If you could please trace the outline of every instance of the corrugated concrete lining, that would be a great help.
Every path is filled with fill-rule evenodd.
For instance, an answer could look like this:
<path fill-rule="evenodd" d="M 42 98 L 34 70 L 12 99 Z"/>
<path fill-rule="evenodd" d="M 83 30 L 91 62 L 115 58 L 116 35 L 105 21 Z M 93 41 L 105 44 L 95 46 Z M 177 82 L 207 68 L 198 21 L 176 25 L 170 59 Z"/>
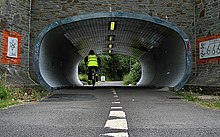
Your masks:
<path fill-rule="evenodd" d="M 34 68 L 38 80 L 40 84 L 48 89 L 54 89 L 69 86 L 80 86 L 82 85 L 78 78 L 78 64 L 88 53 L 91 48 L 99 54 L 104 54 L 109 51 L 108 44 L 113 44 L 112 54 L 119 54 L 128 55 L 139 59 L 142 67 L 142 75 L 140 81 L 138 82 L 138 86 L 163 86 L 172 87 L 177 90 L 181 88 L 184 85 L 188 78 L 191 70 L 192 60 L 191 61 L 192 56 L 191 49 L 188 38 L 184 32 L 174 24 L 164 20 L 150 16 L 131 13 L 125 13 L 112 12 L 108 13 L 94 13 L 72 17 L 57 21 L 49 25 L 43 30 L 41 32 L 37 38 L 35 43 L 34 56 Z M 115 30 L 110 30 L 109 28 L 111 20 L 116 23 Z M 109 35 L 114 36 L 113 41 L 109 41 Z"/>

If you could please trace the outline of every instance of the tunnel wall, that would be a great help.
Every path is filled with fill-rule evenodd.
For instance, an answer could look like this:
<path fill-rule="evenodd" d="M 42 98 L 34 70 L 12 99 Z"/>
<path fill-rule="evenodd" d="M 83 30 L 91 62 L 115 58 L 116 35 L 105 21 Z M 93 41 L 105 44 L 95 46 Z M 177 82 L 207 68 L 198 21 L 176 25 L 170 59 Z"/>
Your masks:
<path fill-rule="evenodd" d="M 14 32 L 18 33 L 21 35 L 20 54 L 20 64 L 15 64 L 11 62 L 4 63 L 0 60 L 0 75 L 5 74 L 6 76 L 6 81 L 7 81 L 9 85 L 14 86 L 35 85 L 33 81 L 29 78 L 29 61 L 30 63 L 29 57 L 29 53 L 31 52 L 29 49 L 29 39 L 30 33 L 29 29 L 30 29 L 29 23 L 31 18 L 30 17 L 30 2 L 27 0 L 1 0 L 0 3 L 0 48 L 1 50 L 0 55 L 0 59 L 1 59 L 3 55 L 3 31 L 6 30 L 13 33 Z"/>
<path fill-rule="evenodd" d="M 149 85 L 153 80 L 155 76 L 156 71 L 155 70 L 156 66 L 155 65 L 155 61 L 154 57 L 151 52 L 148 52 L 144 54 L 139 60 L 139 61 L 141 65 L 142 71 L 141 75 L 142 74 L 140 79 L 138 83 L 137 84 L 138 86 L 142 86 Z"/>
<path fill-rule="evenodd" d="M 152 52 L 148 52 L 140 58 L 140 62 L 142 67 L 142 75 L 140 81 L 136 84 L 139 86 L 146 86 L 162 87 L 160 86 L 176 87 L 180 82 L 183 78 L 183 77 L 186 72 L 185 68 L 187 67 L 187 61 L 186 63 L 187 57 L 185 43 L 181 37 L 177 34 L 172 34 L 165 40 L 161 43 L 161 45 L 154 49 L 153 50 Z"/>
<path fill-rule="evenodd" d="M 60 45 L 67 45 L 65 37 L 66 32 L 65 25 L 78 22 L 87 20 L 92 22 L 92 19 L 103 18 L 126 18 L 145 21 L 146 23 L 150 23 L 149 22 L 169 30 L 169 35 L 161 42 L 159 46 L 146 50 L 151 53 L 147 53 L 141 57 L 142 69 L 142 73 L 143 75 L 138 85 L 145 84 L 144 86 L 166 86 L 174 88 L 176 90 L 178 90 L 184 85 L 188 78 L 191 70 L 191 66 L 192 62 L 191 57 L 191 47 L 188 38 L 184 32 L 174 24 L 161 19 L 143 15 L 123 12 L 110 12 L 106 13 L 94 13 L 77 16 L 60 20 L 48 25 L 39 35 L 36 40 L 34 57 L 35 71 L 37 74 L 38 79 L 42 85 L 51 88 L 55 88 L 64 86 L 68 86 L 68 82 L 66 82 L 63 72 L 60 67 L 64 65 L 51 67 L 50 63 L 54 64 L 53 61 L 53 56 L 58 54 L 56 58 L 60 58 L 67 55 L 64 51 L 63 53 Z M 79 62 L 82 58 L 77 55 L 76 60 L 73 64 L 67 67 L 75 67 Z M 75 75 L 73 83 L 78 87 L 78 83 L 74 83 L 79 81 L 75 70 Z M 78 52 L 78 50 L 73 48 L 74 52 Z M 73 45 L 66 47 L 75 47 Z M 73 62 L 69 56 L 70 62 Z M 58 65 L 60 61 L 56 61 Z M 167 75 L 167 71 L 169 71 L 169 75 Z M 178 60 L 173 58 L 178 57 Z M 162 67 L 166 70 L 161 69 Z"/>
<path fill-rule="evenodd" d="M 156 63 L 155 66 L 155 72 L 156 70 L 155 76 L 153 80 L 150 84 L 151 85 L 156 86 L 154 85 L 161 86 L 166 86 L 175 87 L 181 80 L 184 75 L 186 66 L 186 53 L 185 44 L 182 38 L 178 35 L 171 34 L 166 40 L 164 40 L 161 44 L 161 45 L 154 49 L 153 54 Z"/>
<path fill-rule="evenodd" d="M 43 0 L 33 1 L 32 10 L 32 21 L 31 19 L 32 24 L 31 33 L 32 31 L 31 39 L 31 43 L 34 44 L 36 38 L 43 28 L 49 24 L 53 22 L 67 17 L 71 17 L 84 14 L 96 12 L 110 12 L 110 6 L 112 12 L 126 12 L 137 13 L 145 15 L 150 15 L 165 19 L 176 24 L 182 28 L 184 32 L 186 32 L 189 37 L 192 42 L 193 40 L 194 33 L 193 28 L 194 28 L 193 24 L 194 6 L 194 2 L 190 1 L 186 1 L 178 0 L 175 1 L 171 0 L 166 0 L 166 2 L 159 0 L 151 0 L 129 1 L 120 0 L 114 1 L 116 0 L 102 1 L 92 0 L 88 1 L 74 0 L 70 1 L 68 0 L 64 0 L 60 3 L 55 2 L 52 0 L 47 0 L 46 2 Z M 32 77 L 35 77 L 33 69 L 31 72 Z"/>
<path fill-rule="evenodd" d="M 195 7 L 195 12 L 196 34 L 196 38 L 202 38 L 218 34 L 220 34 L 220 4 L 219 0 L 215 1 L 208 1 L 196 0 Z M 193 72 L 187 84 L 189 85 L 202 86 L 208 86 L 219 87 L 220 85 L 220 59 L 219 57 L 214 60 L 207 60 L 206 62 L 198 64 L 197 62 L 199 58 L 199 50 L 196 46 L 193 50 L 193 56 L 196 57 L 194 60 Z"/>
<path fill-rule="evenodd" d="M 38 78 L 42 78 L 46 82 L 42 82 L 40 79 L 39 82 L 44 86 L 53 88 L 62 87 L 66 87 L 71 86 L 75 84 L 79 85 L 81 84 L 78 79 L 78 67 L 74 67 L 74 65 L 78 63 L 82 58 L 78 53 L 77 50 L 67 38 L 61 32 L 54 30 L 52 30 L 47 33 L 43 39 L 40 47 L 39 58 L 39 68 L 38 64 L 34 64 L 37 65 L 34 69 L 40 73 Z"/>

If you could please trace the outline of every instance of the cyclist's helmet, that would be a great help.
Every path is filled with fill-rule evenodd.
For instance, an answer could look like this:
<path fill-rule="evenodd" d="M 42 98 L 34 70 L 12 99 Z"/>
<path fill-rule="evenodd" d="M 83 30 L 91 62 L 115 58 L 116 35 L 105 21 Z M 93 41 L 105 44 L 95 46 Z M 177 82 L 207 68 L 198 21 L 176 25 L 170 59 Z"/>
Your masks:
<path fill-rule="evenodd" d="M 95 54 L 94 50 L 90 50 L 89 53 L 89 55 L 94 55 Z"/>

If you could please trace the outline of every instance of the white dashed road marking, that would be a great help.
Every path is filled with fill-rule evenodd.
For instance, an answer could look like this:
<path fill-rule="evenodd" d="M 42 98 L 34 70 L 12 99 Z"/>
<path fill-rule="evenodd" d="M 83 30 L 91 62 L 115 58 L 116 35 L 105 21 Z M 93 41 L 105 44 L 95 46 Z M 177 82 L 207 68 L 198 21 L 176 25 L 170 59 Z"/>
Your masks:
<path fill-rule="evenodd" d="M 115 105 L 111 107 L 111 110 L 109 114 L 109 118 L 106 122 L 104 127 L 108 132 L 104 134 L 100 134 L 100 136 L 104 136 L 119 137 L 129 137 L 128 132 L 128 126 L 126 118 L 126 115 L 124 111 L 122 111 L 122 107 L 120 106 L 120 102 L 117 94 L 115 90 L 113 89 L 112 88 L 113 97 L 116 98 L 116 101 L 112 102 L 112 105 Z M 122 130 L 121 132 L 119 131 Z"/>
<path fill-rule="evenodd" d="M 125 112 L 121 111 L 110 111 L 109 117 L 113 117 L 126 118 Z"/>
<path fill-rule="evenodd" d="M 117 133 L 110 133 L 102 134 L 105 136 L 118 137 L 128 137 L 128 133 L 126 132 L 121 132 Z"/>
<path fill-rule="evenodd" d="M 122 107 L 111 107 L 111 109 L 122 109 Z"/>
<path fill-rule="evenodd" d="M 112 102 L 112 104 L 120 104 L 120 102 L 118 101 L 116 102 Z"/>
<path fill-rule="evenodd" d="M 128 129 L 127 124 L 127 120 L 125 119 L 111 119 L 113 120 L 108 120 L 105 125 L 105 128 L 113 129 L 117 129 L 126 130 Z"/>

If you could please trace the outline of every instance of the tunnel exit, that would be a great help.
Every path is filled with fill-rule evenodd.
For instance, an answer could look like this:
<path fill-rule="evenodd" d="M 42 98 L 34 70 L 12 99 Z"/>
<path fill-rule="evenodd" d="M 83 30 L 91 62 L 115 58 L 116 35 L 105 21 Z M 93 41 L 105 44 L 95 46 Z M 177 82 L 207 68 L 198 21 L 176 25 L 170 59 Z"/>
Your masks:
<path fill-rule="evenodd" d="M 94 52 L 99 54 L 97 55 L 100 59 L 100 64 L 98 69 L 98 73 L 99 77 L 98 78 L 99 82 L 98 85 L 107 85 L 111 86 L 111 84 L 104 84 L 103 82 L 109 81 L 107 82 L 117 83 L 116 85 L 126 86 L 129 85 L 136 85 L 139 80 L 140 80 L 141 74 L 141 67 L 140 62 L 136 59 L 132 57 L 124 55 L 122 55 L 114 54 L 114 51 L 110 52 L 112 53 L 106 52 L 101 52 L 95 51 L 97 52 Z M 80 61 L 78 68 L 78 75 L 80 80 L 83 84 L 84 85 L 88 85 L 88 70 L 87 63 L 85 63 L 84 59 Z"/>
<path fill-rule="evenodd" d="M 34 62 L 34 67 L 35 73 L 40 84 L 50 90 L 63 87 L 75 86 L 83 86 L 78 77 L 78 65 L 83 58 L 87 55 L 88 51 L 92 49 L 96 51 L 112 53 L 113 54 L 119 54 L 131 56 L 139 60 L 141 65 L 141 76 L 140 81 L 136 84 L 139 86 L 164 86 L 173 88 L 178 91 L 186 82 L 191 72 L 192 59 L 191 47 L 189 41 L 189 39 L 183 31 L 173 23 L 151 16 L 132 13 L 112 12 L 108 13 L 94 13 L 72 17 L 57 21 L 48 25 L 38 36 L 35 43 Z"/>

